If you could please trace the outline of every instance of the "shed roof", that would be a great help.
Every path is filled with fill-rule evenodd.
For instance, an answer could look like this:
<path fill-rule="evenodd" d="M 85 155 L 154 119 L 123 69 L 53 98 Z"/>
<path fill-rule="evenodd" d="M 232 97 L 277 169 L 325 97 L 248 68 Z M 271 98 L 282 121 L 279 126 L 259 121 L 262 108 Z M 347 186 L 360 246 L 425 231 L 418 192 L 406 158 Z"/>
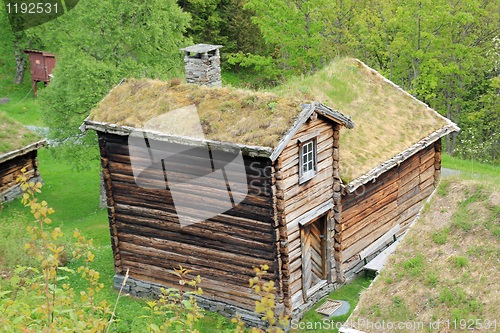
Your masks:
<path fill-rule="evenodd" d="M 12 119 L 4 112 L 0 112 L 0 163 L 35 149 L 41 148 L 47 141 L 36 133 L 26 128 L 20 123 Z"/>
<path fill-rule="evenodd" d="M 179 84 L 174 80 L 167 82 L 129 79 L 113 89 L 91 113 L 86 122 L 95 124 L 99 129 L 105 128 L 105 124 L 115 124 L 121 127 L 140 128 L 156 126 L 147 122 L 160 115 L 192 105 L 196 106 L 206 139 L 242 145 L 257 146 L 267 152 L 276 152 L 285 138 L 293 129 L 304 112 L 302 104 L 316 102 L 324 110 L 341 110 L 340 115 L 349 114 L 356 123 L 356 128 L 341 133 L 341 176 L 347 183 L 370 173 L 365 182 L 378 175 L 370 171 L 387 161 L 399 161 L 399 154 L 406 158 L 419 149 L 418 143 L 430 144 L 426 138 L 440 129 L 433 140 L 459 128 L 358 60 L 350 58 L 342 58 L 334 61 L 316 74 L 303 79 L 297 79 L 277 88 L 272 92 L 258 92 L 239 89 L 210 87 L 191 84 Z M 189 126 L 189 120 L 180 118 L 169 124 L 161 124 L 162 130 L 170 126 L 174 135 L 178 128 Z M 330 107 L 323 107 L 321 103 Z"/>
<path fill-rule="evenodd" d="M 51 57 L 55 57 L 55 55 L 48 52 L 34 50 L 30 50 L 26 49 L 27 50 L 23 50 L 23 52 L 28 54 L 31 53 L 38 53 L 44 55 L 42 56 Z"/>

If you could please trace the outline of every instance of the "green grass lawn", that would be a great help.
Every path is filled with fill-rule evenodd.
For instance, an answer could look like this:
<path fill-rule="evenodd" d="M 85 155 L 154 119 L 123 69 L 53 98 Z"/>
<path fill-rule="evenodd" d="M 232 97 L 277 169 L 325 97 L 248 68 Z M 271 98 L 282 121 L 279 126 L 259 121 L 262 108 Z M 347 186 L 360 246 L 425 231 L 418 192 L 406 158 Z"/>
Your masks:
<path fill-rule="evenodd" d="M 448 168 L 453 169 L 461 171 L 464 177 L 490 181 L 497 183 L 500 183 L 500 165 L 485 164 L 470 160 L 463 160 L 456 157 L 452 157 L 446 153 L 442 153 L 442 168 Z"/>
<path fill-rule="evenodd" d="M 44 126 L 38 102 L 34 97 L 30 75 L 29 71 L 26 71 L 23 85 L 16 85 L 12 84 L 13 77 L 10 73 L 6 73 L 6 68 L 0 70 L 0 98 L 7 97 L 12 101 L 6 104 L 0 105 L 0 111 L 4 111 L 12 118 L 26 125 L 40 126 Z M 39 92 L 44 86 L 43 82 L 38 82 L 37 87 Z"/>
<path fill-rule="evenodd" d="M 360 276 L 355 280 L 339 289 L 332 292 L 328 297 L 321 301 L 305 314 L 303 318 L 300 322 L 292 322 L 292 328 L 291 332 L 295 333 L 308 332 L 326 333 L 329 332 L 338 332 L 338 327 L 347 320 L 359 301 L 360 293 L 370 286 L 372 279 L 364 276 Z M 327 319 L 324 315 L 318 314 L 315 310 L 323 304 L 327 299 L 342 300 L 349 301 L 350 305 L 351 305 L 349 313 L 341 316 L 334 317 Z"/>

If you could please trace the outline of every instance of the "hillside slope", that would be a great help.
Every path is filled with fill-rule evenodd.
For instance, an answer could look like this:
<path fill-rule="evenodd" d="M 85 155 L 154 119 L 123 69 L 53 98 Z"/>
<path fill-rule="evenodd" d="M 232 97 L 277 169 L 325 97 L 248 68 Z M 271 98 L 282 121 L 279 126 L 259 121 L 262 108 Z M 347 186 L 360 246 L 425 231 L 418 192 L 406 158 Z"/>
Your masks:
<path fill-rule="evenodd" d="M 437 332 L 461 331 L 465 328 L 491 332 L 500 330 L 500 277 L 498 273 L 500 269 L 500 193 L 498 185 L 490 181 L 468 180 L 457 177 L 443 180 L 430 205 L 426 206 L 422 216 L 408 233 L 387 264 L 386 268 L 367 290 L 362 294 L 358 308 L 353 312 L 349 326 L 368 332 L 391 332 L 396 330 L 386 326 L 391 322 L 396 327 L 398 322 L 408 326 L 404 329 L 397 329 L 398 332 L 430 331 Z M 433 323 L 433 330 L 428 326 Z"/>

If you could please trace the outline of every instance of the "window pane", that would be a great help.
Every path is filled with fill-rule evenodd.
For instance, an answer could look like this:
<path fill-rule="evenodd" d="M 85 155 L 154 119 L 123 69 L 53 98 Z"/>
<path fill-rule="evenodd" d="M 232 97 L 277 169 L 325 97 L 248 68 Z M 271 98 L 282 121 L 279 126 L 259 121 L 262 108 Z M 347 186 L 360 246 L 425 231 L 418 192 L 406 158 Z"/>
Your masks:
<path fill-rule="evenodd" d="M 308 173 L 309 173 L 314 170 L 314 167 L 316 159 L 314 145 L 315 143 L 312 141 L 303 145 L 300 154 L 301 152 L 301 170 L 303 174 Z"/>

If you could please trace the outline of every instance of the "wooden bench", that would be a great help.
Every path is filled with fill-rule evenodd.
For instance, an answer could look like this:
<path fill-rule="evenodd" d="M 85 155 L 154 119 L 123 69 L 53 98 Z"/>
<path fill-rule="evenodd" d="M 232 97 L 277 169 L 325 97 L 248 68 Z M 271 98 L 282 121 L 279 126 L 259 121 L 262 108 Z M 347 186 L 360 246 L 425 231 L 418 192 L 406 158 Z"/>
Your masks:
<path fill-rule="evenodd" d="M 399 241 L 397 240 L 395 235 L 400 231 L 400 225 L 398 224 L 386 233 L 365 249 L 359 253 L 360 259 L 364 260 L 365 264 L 357 273 L 363 269 L 367 275 L 369 271 L 370 272 L 374 272 L 376 276 L 384 267 L 388 257 L 394 252 Z M 394 243 L 387 248 L 379 254 L 372 260 L 367 264 L 367 258 L 391 238 L 394 238 Z"/>

